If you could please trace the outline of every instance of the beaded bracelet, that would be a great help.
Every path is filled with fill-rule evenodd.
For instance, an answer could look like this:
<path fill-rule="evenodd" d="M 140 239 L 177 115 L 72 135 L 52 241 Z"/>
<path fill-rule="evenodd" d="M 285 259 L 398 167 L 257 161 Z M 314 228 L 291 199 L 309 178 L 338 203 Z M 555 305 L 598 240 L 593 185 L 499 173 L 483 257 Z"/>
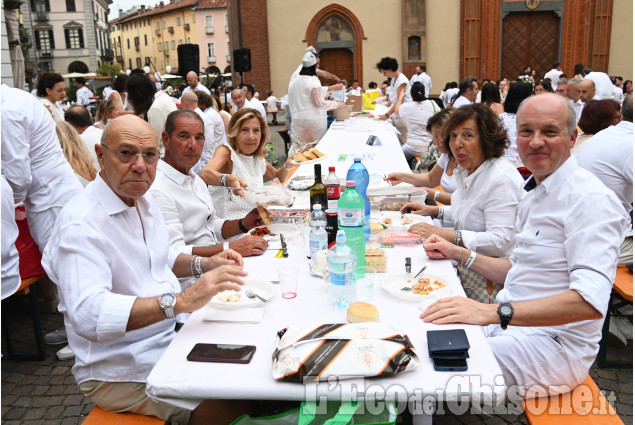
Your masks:
<path fill-rule="evenodd" d="M 472 265 L 474 262 L 477 255 L 478 254 L 474 251 L 470 251 L 470 255 L 466 263 L 465 264 L 465 268 L 469 269 Z"/>
<path fill-rule="evenodd" d="M 457 229 L 455 233 L 454 244 L 458 246 L 460 245 L 461 239 L 461 230 L 459 229 Z"/>
<path fill-rule="evenodd" d="M 198 257 L 198 255 L 195 262 L 195 267 L 198 274 L 198 275 L 194 277 L 198 277 L 197 278 L 204 274 L 204 272 L 201 267 L 201 265 L 202 257 Z"/>

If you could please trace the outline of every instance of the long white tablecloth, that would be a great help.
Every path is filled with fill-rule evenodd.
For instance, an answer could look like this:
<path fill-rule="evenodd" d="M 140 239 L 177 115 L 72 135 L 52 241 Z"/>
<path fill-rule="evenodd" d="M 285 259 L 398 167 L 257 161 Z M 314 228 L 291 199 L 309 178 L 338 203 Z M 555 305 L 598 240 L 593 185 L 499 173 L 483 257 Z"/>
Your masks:
<path fill-rule="evenodd" d="M 327 283 L 311 275 L 308 268 L 308 241 L 305 236 L 309 229 L 304 225 L 298 236 L 289 241 L 289 258 L 276 258 L 277 250 L 267 250 L 262 256 L 245 258 L 245 269 L 252 278 L 277 281 L 277 268 L 291 264 L 300 268 L 298 296 L 290 300 L 282 299 L 277 284 L 272 300 L 263 306 L 265 310 L 263 320 L 257 324 L 208 322 L 203 320 L 204 309 L 195 312 L 185 324 L 148 377 L 147 393 L 153 398 L 191 409 L 204 399 L 272 399 L 303 400 L 322 396 L 339 400 L 354 391 L 362 397 L 382 393 L 388 399 L 402 400 L 407 396 L 420 401 L 426 396 L 434 396 L 436 401 L 478 400 L 494 404 L 504 398 L 504 385 L 501 371 L 488 345 L 480 327 L 468 325 L 441 326 L 423 323 L 420 319 L 417 302 L 398 299 L 381 288 L 381 280 L 389 273 L 404 273 L 405 257 L 412 257 L 412 270 L 417 271 L 428 260 L 422 246 L 386 248 L 387 274 L 378 274 L 372 303 L 377 306 L 382 322 L 391 324 L 409 336 L 423 363 L 416 369 L 394 376 L 362 380 L 342 380 L 336 385 L 325 383 L 305 385 L 275 381 L 272 376 L 272 356 L 276 331 L 292 325 L 346 322 L 346 312 L 330 309 L 327 304 Z M 361 131 L 331 128 L 318 147 L 329 155 L 325 163 L 343 163 L 341 169 L 344 175 L 353 160 L 337 161 L 339 154 L 358 151 L 375 153 L 375 159 L 365 162 L 371 174 L 408 169 L 400 150 L 396 156 L 394 150 L 399 148 L 397 139 L 390 129 L 372 134 L 378 134 L 386 150 L 363 145 L 369 134 Z M 426 330 L 464 328 L 471 345 L 467 372 L 436 372 L 428 356 Z M 196 343 L 217 343 L 257 345 L 257 350 L 250 364 L 232 364 L 189 362 L 185 358 Z M 464 294 L 450 261 L 433 261 L 427 272 L 442 277 L 455 293 Z M 307 169 L 312 173 L 312 167 L 301 166 L 298 172 Z M 397 168 L 386 171 L 386 166 Z"/>

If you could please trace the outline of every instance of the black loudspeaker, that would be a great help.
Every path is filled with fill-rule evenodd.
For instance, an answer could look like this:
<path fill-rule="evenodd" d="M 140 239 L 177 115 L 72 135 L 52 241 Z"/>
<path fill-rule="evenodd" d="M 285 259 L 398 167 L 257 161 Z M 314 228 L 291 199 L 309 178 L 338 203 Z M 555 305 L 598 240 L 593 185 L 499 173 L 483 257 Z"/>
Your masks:
<path fill-rule="evenodd" d="M 233 51 L 234 61 L 234 72 L 249 72 L 251 69 L 251 54 L 250 49 L 246 48 L 236 49 Z"/>
<path fill-rule="evenodd" d="M 178 46 L 177 50 L 178 58 L 178 74 L 184 78 L 185 78 L 188 72 L 193 71 L 199 74 L 199 46 L 196 44 L 183 44 Z"/>

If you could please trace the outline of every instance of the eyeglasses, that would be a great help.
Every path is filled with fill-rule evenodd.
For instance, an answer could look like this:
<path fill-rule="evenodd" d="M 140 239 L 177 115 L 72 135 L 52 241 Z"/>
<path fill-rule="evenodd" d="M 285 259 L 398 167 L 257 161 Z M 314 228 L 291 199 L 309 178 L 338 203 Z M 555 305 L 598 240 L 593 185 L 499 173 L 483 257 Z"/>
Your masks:
<path fill-rule="evenodd" d="M 120 151 L 111 148 L 104 144 L 101 144 L 101 146 L 112 152 L 116 154 L 120 161 L 125 164 L 130 164 L 136 161 L 139 154 L 143 159 L 146 164 L 151 165 L 156 164 L 159 158 L 158 152 L 153 151 L 140 153 L 130 151 L 125 149 Z"/>

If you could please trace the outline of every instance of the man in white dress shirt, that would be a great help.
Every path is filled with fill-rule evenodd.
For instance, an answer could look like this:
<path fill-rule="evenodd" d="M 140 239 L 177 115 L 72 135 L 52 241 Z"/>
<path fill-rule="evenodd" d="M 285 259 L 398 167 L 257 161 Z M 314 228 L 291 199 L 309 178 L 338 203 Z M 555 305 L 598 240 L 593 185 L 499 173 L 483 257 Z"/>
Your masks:
<path fill-rule="evenodd" d="M 253 85 L 249 84 L 245 84 L 243 89 L 246 99 L 244 107 L 247 107 L 255 109 L 262 115 L 266 123 L 266 112 L 263 105 L 257 97 L 255 97 L 255 89 Z"/>
<path fill-rule="evenodd" d="M 95 150 L 95 145 L 100 143 L 103 130 L 95 127 L 92 124 L 90 114 L 84 106 L 74 105 L 65 113 L 65 121 L 72 125 L 77 131 L 83 143 L 86 147 L 93 158 L 96 167 L 99 172 L 99 164 Z"/>
<path fill-rule="evenodd" d="M 460 82 L 459 87 L 458 96 L 453 105 L 454 109 L 468 104 L 474 103 L 480 90 L 479 90 L 477 78 L 470 76 L 465 78 Z"/>
<path fill-rule="evenodd" d="M 253 100 L 251 102 L 247 99 L 244 91 L 240 89 L 234 89 L 231 93 L 231 98 L 234 103 L 236 107 L 236 112 L 244 108 L 249 108 L 256 109 L 263 117 L 266 122 L 266 113 L 260 104 L 260 110 Z"/>
<path fill-rule="evenodd" d="M 350 95 L 361 96 L 362 92 L 362 89 L 359 84 L 358 80 L 353 80 L 352 83 L 351 87 L 348 94 Z"/>
<path fill-rule="evenodd" d="M 150 190 L 163 215 L 170 238 L 170 245 L 179 252 L 207 257 L 217 254 L 230 248 L 244 256 L 262 255 L 269 244 L 261 237 L 249 235 L 233 240 L 229 239 L 247 232 L 251 229 L 263 224 L 256 208 L 241 220 L 225 220 L 217 217 L 207 186 L 193 170 L 193 165 L 201 155 L 202 147 L 202 123 L 199 115 L 193 115 L 191 111 L 182 109 L 169 115 L 163 135 L 165 155 L 158 165 L 157 176 Z M 180 279 L 183 290 L 194 282 L 193 278 Z"/>
<path fill-rule="evenodd" d="M 211 93 L 204 85 L 199 82 L 198 74 L 194 71 L 191 71 L 186 74 L 186 80 L 188 85 L 183 91 L 182 95 L 190 91 L 198 90 L 203 91 L 209 95 L 211 95 Z M 178 102 L 181 103 L 181 101 Z"/>
<path fill-rule="evenodd" d="M 552 64 L 552 69 L 545 74 L 543 79 L 547 79 L 551 80 L 552 84 L 552 88 L 555 88 L 558 80 L 559 80 L 562 73 L 561 65 L 560 61 L 557 61 Z"/>
<path fill-rule="evenodd" d="M 147 191 L 154 180 L 158 159 L 158 145 L 152 126 L 136 116 L 126 115 L 110 121 L 105 130 L 104 143 L 96 146 L 102 172 L 62 210 L 53 229 L 50 243 L 45 250 L 42 262 L 47 273 L 60 289 L 60 310 L 63 314 L 70 345 L 76 356 L 73 374 L 82 392 L 96 405 L 113 412 L 129 412 L 154 416 L 181 424 L 209 423 L 209 417 L 224 417 L 225 423 L 229 423 L 241 407 L 240 403 L 205 401 L 192 411 L 151 400 L 145 390 L 147 376 L 175 335 L 175 316 L 181 313 L 192 312 L 206 305 L 215 294 L 226 289 L 238 290 L 246 273 L 242 270 L 242 257 L 230 249 L 216 256 L 205 258 L 183 254 L 169 247 L 169 237 L 160 211 Z M 182 293 L 177 277 L 193 276 L 201 277 Z"/>
<path fill-rule="evenodd" d="M 215 150 L 223 141 L 223 134 L 216 134 L 215 128 L 215 124 L 210 116 L 202 111 L 198 106 L 198 96 L 193 92 L 183 93 L 181 99 L 182 107 L 195 112 L 200 117 L 204 124 L 204 145 L 198 161 L 192 168 L 193 172 L 198 175 L 209 161 L 212 157 Z M 165 140 L 164 131 L 161 139 Z"/>
<path fill-rule="evenodd" d="M 76 102 L 78 105 L 87 106 L 91 102 L 90 98 L 94 96 L 92 91 L 86 87 L 86 80 L 82 77 L 78 77 L 75 81 L 79 88 L 76 92 Z"/>
<path fill-rule="evenodd" d="M 430 96 L 432 85 L 431 77 L 426 73 L 426 65 L 420 65 L 422 66 L 417 66 L 415 70 L 415 74 L 412 76 L 410 81 L 411 85 L 418 81 L 424 85 L 426 99 Z"/>
<path fill-rule="evenodd" d="M 577 136 L 575 112 L 569 102 L 555 94 L 548 93 L 530 97 L 521 104 L 517 114 L 518 150 L 523 163 L 533 174 L 525 186 L 526 194 L 518 205 L 515 246 L 509 259 L 487 257 L 457 246 L 433 234 L 424 244 L 427 255 L 432 259 L 452 258 L 466 267 L 504 286 L 497 296 L 498 304 L 485 304 L 459 296 L 442 299 L 431 305 L 421 316 L 425 322 L 478 324 L 482 326 L 490 346 L 503 372 L 505 383 L 514 393 L 524 397 L 542 396 L 548 393 L 569 392 L 584 380 L 596 356 L 615 274 L 624 218 L 620 212 L 622 208 L 617 197 L 592 174 L 579 166 L 570 153 Z"/>
<path fill-rule="evenodd" d="M 592 71 L 591 68 L 583 68 L 582 74 L 585 80 L 588 79 L 593 80 L 596 90 L 597 99 L 614 99 L 615 97 L 613 88 L 615 88 L 610 78 L 606 73 L 602 72 Z"/>

